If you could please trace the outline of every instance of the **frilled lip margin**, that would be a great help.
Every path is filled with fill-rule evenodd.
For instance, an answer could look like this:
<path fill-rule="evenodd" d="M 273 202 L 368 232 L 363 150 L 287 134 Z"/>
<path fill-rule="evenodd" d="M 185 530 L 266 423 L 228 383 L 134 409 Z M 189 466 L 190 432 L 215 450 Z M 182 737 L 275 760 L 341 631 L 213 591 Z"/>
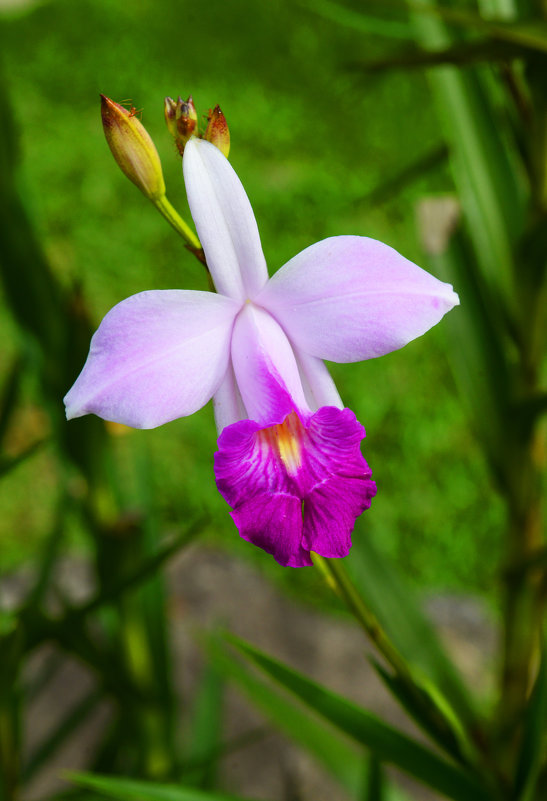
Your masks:
<path fill-rule="evenodd" d="M 370 506 L 377 489 L 371 471 L 360 450 L 360 442 L 365 436 L 365 430 L 351 410 L 325 406 L 309 416 L 293 410 L 284 420 L 265 427 L 251 420 L 243 420 L 226 427 L 219 438 L 219 449 L 215 456 L 215 473 L 218 489 L 233 510 L 231 514 L 241 536 L 271 554 L 283 566 L 299 567 L 312 565 L 311 551 L 328 558 L 347 556 L 351 546 L 351 536 L 356 518 Z"/>

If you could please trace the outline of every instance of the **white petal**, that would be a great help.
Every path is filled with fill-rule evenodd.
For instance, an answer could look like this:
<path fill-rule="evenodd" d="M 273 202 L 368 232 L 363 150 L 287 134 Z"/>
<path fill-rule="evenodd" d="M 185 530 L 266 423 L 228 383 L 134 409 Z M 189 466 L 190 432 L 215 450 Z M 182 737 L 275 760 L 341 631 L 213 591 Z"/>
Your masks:
<path fill-rule="evenodd" d="M 327 239 L 310 246 L 285 264 L 271 279 L 255 300 L 275 317 L 298 348 L 316 357 L 337 362 L 351 362 L 376 357 L 400 348 L 432 327 L 460 301 L 451 287 L 409 261 L 387 245 L 369 238 L 354 236 L 340 236 Z"/>
<path fill-rule="evenodd" d="M 239 306 L 231 299 L 208 292 L 165 290 L 139 293 L 118 304 L 105 317 L 92 339 L 88 358 L 77 380 L 64 399 L 68 420 L 91 412 L 105 419 L 138 428 L 153 428 L 174 419 L 191 414 L 203 406 L 217 389 L 226 371 L 229 359 L 231 330 Z"/>
<path fill-rule="evenodd" d="M 183 160 L 183 170 L 190 209 L 217 291 L 240 301 L 253 297 L 263 286 L 268 278 L 267 270 L 256 222 L 249 200 L 237 175 L 223 154 L 209 142 L 193 138 L 186 144 Z"/>

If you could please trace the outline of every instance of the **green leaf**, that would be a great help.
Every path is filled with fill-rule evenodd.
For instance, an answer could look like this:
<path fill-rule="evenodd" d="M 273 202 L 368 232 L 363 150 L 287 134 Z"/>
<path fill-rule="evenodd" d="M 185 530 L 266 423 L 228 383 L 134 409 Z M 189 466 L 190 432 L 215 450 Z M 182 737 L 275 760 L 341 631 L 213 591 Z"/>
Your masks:
<path fill-rule="evenodd" d="M 409 692 L 406 684 L 397 676 L 391 674 L 386 670 L 375 660 L 371 659 L 372 665 L 388 689 L 406 711 L 414 720 L 430 737 L 436 744 L 442 746 L 451 757 L 460 761 L 465 761 L 460 740 L 456 735 L 445 718 L 436 710 L 436 726 L 431 726 L 431 717 L 423 714 L 424 708 L 427 708 L 428 702 L 430 707 L 434 705 L 429 695 L 424 691 L 424 699 L 422 703 L 418 704 L 414 695 Z"/>
<path fill-rule="evenodd" d="M 547 652 L 544 644 L 538 674 L 528 704 L 525 716 L 524 727 L 515 785 L 516 789 L 515 797 L 522 801 L 534 801 L 536 786 L 542 766 L 542 761 L 547 743 Z"/>
<path fill-rule="evenodd" d="M 395 197 L 408 185 L 415 181 L 423 179 L 425 173 L 435 169 L 446 162 L 449 154 L 448 149 L 444 143 L 435 146 L 413 160 L 396 173 L 387 176 L 364 196 L 357 197 L 351 200 L 353 206 L 357 203 L 364 203 L 372 205 L 376 205 L 386 202 Z"/>
<path fill-rule="evenodd" d="M 430 256 L 430 263 L 434 272 L 442 278 L 452 281 L 460 293 L 461 305 L 446 321 L 446 332 L 451 346 L 448 353 L 450 363 L 477 437 L 481 443 L 499 485 L 503 486 L 504 478 L 501 471 L 507 466 L 504 453 L 511 387 L 511 377 L 502 335 L 503 329 L 500 313 L 496 314 L 496 305 L 482 276 L 476 260 L 476 252 L 464 231 L 460 228 L 452 233 L 444 251 Z"/>
<path fill-rule="evenodd" d="M 362 755 L 357 748 L 329 726 L 308 711 L 303 709 L 260 680 L 233 655 L 217 637 L 212 637 L 204 644 L 215 665 L 224 674 L 235 681 L 255 706 L 259 709 L 296 743 L 305 749 L 353 796 L 359 797 L 365 776 L 365 765 Z M 389 801 L 400 801 L 401 797 L 389 795 Z"/>
<path fill-rule="evenodd" d="M 93 689 L 82 698 L 56 725 L 54 729 L 35 750 L 30 756 L 22 771 L 23 779 L 28 782 L 36 773 L 82 724 L 87 720 L 89 716 L 104 697 L 103 693 L 99 690 Z"/>
<path fill-rule="evenodd" d="M 464 42 L 438 49 L 428 49 L 420 47 L 405 48 L 379 59 L 354 62 L 350 65 L 352 69 L 370 73 L 403 68 L 418 68 L 431 67 L 449 64 L 466 66 L 473 63 L 482 62 L 504 61 L 517 57 L 522 54 L 522 48 L 513 44 L 488 40 Z"/>
<path fill-rule="evenodd" d="M 361 745 L 370 749 L 380 761 L 395 766 L 454 801 L 486 801 L 491 798 L 475 777 L 441 758 L 420 744 L 380 720 L 372 714 L 265 654 L 239 638 L 228 636 L 227 640 L 262 670 L 314 711 Z"/>
<path fill-rule="evenodd" d="M 465 725 L 475 726 L 477 713 L 459 674 L 447 655 L 432 624 L 422 611 L 414 593 L 386 557 L 380 555 L 370 537 L 358 537 L 353 547 L 351 556 L 347 561 L 347 568 L 364 601 L 377 617 L 396 647 L 411 667 L 437 687 Z"/>
<path fill-rule="evenodd" d="M 384 776 L 380 762 L 371 754 L 369 761 L 369 775 L 366 790 L 363 801 L 386 801 L 386 788 Z"/>
<path fill-rule="evenodd" d="M 184 773 L 184 779 L 186 784 L 205 789 L 209 789 L 215 786 L 215 782 L 218 759 L 222 755 L 221 738 L 223 718 L 222 712 L 223 692 L 223 681 L 219 672 L 208 663 L 205 667 L 195 698 L 190 725 L 190 742 L 184 753 L 184 762 L 193 763 L 200 766 Z"/>
<path fill-rule="evenodd" d="M 478 263 L 494 294 L 503 298 L 504 306 L 517 316 L 513 277 L 514 266 L 512 256 L 516 242 L 522 234 L 526 207 L 526 189 L 523 164 L 511 131 L 506 126 L 483 75 L 474 70 L 459 70 L 447 65 L 431 71 L 429 77 L 436 99 L 436 104 L 452 154 L 454 180 L 460 196 L 465 220 L 471 235 Z M 443 20 L 432 16 L 441 8 L 429 0 L 411 4 L 413 18 L 421 46 L 433 50 L 451 47 L 454 43 L 453 35 Z"/>
<path fill-rule="evenodd" d="M 134 780 L 93 774 L 77 773 L 70 773 L 65 776 L 71 781 L 81 786 L 121 801 L 252 801 L 236 796 L 213 792 L 207 792 L 193 788 Z"/>
<path fill-rule="evenodd" d="M 0 456 L 0 477 L 10 472 L 35 454 L 47 443 L 47 439 L 43 439 L 32 443 L 14 456 Z"/>
<path fill-rule="evenodd" d="M 544 53 L 547 52 L 547 23 L 540 19 L 508 22 L 485 17 L 478 13 L 470 10 L 450 7 L 445 5 L 425 4 L 417 0 L 379 0 L 376 4 L 369 2 L 369 7 L 360 13 L 351 10 L 342 4 L 332 3 L 321 3 L 331 7 L 326 12 L 332 20 L 352 27 L 357 30 L 366 30 L 367 20 L 373 20 L 379 27 L 384 21 L 379 13 L 374 13 L 374 4 L 385 14 L 386 10 L 392 10 L 403 15 L 410 10 L 414 13 L 439 19 L 453 26 L 462 28 L 468 31 L 484 34 L 494 39 L 519 45 L 526 48 Z M 390 25 L 386 25 L 385 35 L 389 35 Z"/>
<path fill-rule="evenodd" d="M 0 401 L 0 443 L 3 442 L 4 437 L 13 413 L 16 409 L 23 375 L 23 368 L 24 364 L 22 356 L 18 356 L 14 361 L 9 372 L 1 392 Z"/>
<path fill-rule="evenodd" d="M 325 19 L 360 32 L 392 38 L 411 40 L 413 31 L 407 21 L 390 20 L 372 13 L 360 12 L 348 7 L 330 0 L 314 0 L 313 4 L 301 2 L 302 6 Z"/>

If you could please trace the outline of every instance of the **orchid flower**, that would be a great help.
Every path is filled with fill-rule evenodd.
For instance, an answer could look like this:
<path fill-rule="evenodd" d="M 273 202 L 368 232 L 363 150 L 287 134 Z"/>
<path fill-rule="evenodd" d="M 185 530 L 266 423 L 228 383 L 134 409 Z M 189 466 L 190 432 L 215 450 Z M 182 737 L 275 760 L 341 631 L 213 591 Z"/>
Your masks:
<path fill-rule="evenodd" d="M 180 290 L 144 291 L 119 303 L 105 317 L 91 341 L 90 353 L 81 374 L 65 398 L 68 419 L 91 413 L 135 428 L 152 428 L 199 410 L 212 396 L 219 436 L 214 468 L 218 490 L 232 508 L 231 514 L 241 536 L 273 555 L 280 564 L 294 567 L 312 564 L 311 551 L 326 557 L 345 557 L 351 546 L 351 534 L 357 517 L 368 508 L 377 489 L 359 446 L 366 432 L 351 410 L 345 407 L 323 361 L 353 362 L 387 354 L 423 334 L 459 301 L 451 288 L 378 241 L 357 235 L 327 238 L 303 250 L 269 279 L 254 215 L 245 191 L 229 162 L 213 144 L 194 138 L 185 146 L 183 168 L 189 205 L 217 293 Z"/>

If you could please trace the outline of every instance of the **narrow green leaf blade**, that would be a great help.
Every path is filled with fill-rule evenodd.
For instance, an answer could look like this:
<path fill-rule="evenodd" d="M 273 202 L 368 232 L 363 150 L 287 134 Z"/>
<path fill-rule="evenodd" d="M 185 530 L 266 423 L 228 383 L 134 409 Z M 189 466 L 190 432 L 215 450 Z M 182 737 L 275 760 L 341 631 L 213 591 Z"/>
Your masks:
<path fill-rule="evenodd" d="M 534 688 L 530 697 L 525 717 L 524 729 L 517 771 L 516 790 L 515 796 L 524 801 L 533 801 L 536 785 L 542 766 L 542 759 L 547 742 L 547 650 L 544 645 L 539 669 Z"/>
<path fill-rule="evenodd" d="M 299 698 L 302 702 L 360 744 L 370 749 L 380 761 L 394 765 L 454 801 L 485 801 L 490 797 L 473 776 L 442 759 L 426 748 L 356 705 L 265 654 L 239 638 L 226 637 L 236 648 L 269 676 Z"/>
<path fill-rule="evenodd" d="M 334 778 L 354 796 L 358 797 L 366 777 L 363 756 L 354 745 L 341 737 L 338 732 L 310 713 L 282 695 L 254 675 L 226 648 L 225 644 L 215 637 L 209 639 L 206 644 L 207 650 L 218 669 L 225 675 L 235 681 L 251 702 L 267 716 L 272 722 L 295 742 L 309 752 Z M 402 801 L 400 796 L 390 795 L 389 801 Z"/>
<path fill-rule="evenodd" d="M 184 754 L 185 762 L 200 765 L 184 775 L 185 783 L 203 789 L 214 788 L 218 760 L 221 755 L 221 738 L 223 717 L 222 713 L 223 697 L 223 680 L 218 670 L 210 664 L 206 664 L 195 698 L 190 726 L 190 740 Z"/>
<path fill-rule="evenodd" d="M 120 801 L 253 801 L 249 799 L 244 799 L 238 796 L 215 792 L 207 792 L 193 788 L 126 779 L 95 774 L 75 773 L 68 773 L 67 778 L 76 784 Z"/>

